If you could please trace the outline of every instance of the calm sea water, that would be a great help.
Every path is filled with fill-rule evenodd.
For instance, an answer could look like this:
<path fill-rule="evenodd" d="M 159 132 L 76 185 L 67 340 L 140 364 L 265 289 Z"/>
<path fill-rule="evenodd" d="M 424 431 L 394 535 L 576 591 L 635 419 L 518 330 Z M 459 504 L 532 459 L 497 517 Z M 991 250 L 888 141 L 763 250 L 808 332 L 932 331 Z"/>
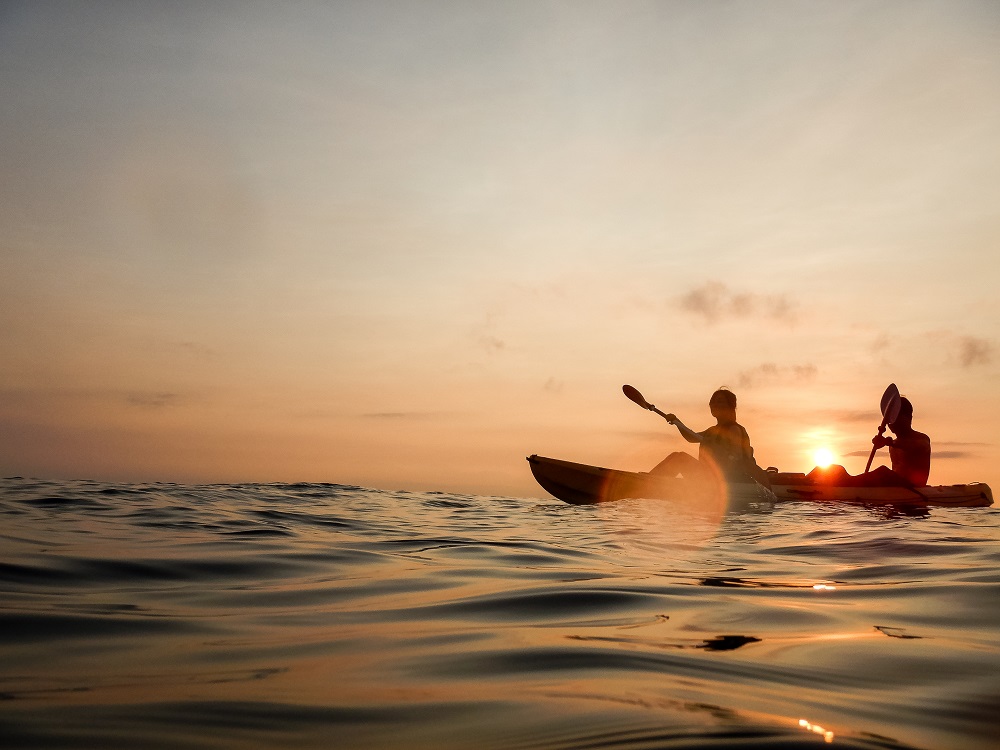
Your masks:
<path fill-rule="evenodd" d="M 602 748 L 705 747 L 994 748 L 1000 724 L 1000 512 L 995 509 L 931 509 L 925 515 L 901 516 L 877 509 L 786 504 L 715 514 L 653 501 L 626 501 L 601 507 L 574 507 L 552 500 L 381 491 L 328 484 L 184 486 L 6 479 L 0 483 L 0 740 L 3 747 L 71 747 Z"/>

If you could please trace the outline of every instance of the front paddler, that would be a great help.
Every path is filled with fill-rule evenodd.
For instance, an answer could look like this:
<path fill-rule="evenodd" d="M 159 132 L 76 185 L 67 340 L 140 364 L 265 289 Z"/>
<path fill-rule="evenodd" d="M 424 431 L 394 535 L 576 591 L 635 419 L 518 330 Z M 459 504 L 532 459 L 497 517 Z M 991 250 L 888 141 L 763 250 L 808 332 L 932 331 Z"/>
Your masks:
<path fill-rule="evenodd" d="M 673 452 L 651 470 L 651 474 L 671 476 L 681 475 L 687 478 L 710 476 L 722 477 L 728 482 L 748 482 L 753 480 L 769 487 L 770 481 L 767 472 L 757 465 L 747 431 L 736 419 L 737 398 L 735 394 L 727 389 L 721 388 L 712 394 L 709 403 L 710 410 L 717 423 L 701 432 L 696 432 L 687 427 L 672 413 L 663 415 L 668 422 L 676 427 L 686 441 L 699 444 L 699 454 L 697 459 L 685 452 Z"/>

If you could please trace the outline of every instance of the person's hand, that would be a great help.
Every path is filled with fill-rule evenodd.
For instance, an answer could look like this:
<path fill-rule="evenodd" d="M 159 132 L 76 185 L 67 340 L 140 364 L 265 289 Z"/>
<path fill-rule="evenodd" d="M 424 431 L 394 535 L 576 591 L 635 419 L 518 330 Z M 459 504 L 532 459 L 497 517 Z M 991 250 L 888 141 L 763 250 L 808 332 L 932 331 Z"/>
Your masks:
<path fill-rule="evenodd" d="M 892 445 L 892 438 L 882 435 L 876 435 L 872 440 L 872 444 L 877 448 L 881 448 L 888 445 Z"/>
<path fill-rule="evenodd" d="M 668 423 L 672 425 L 677 421 L 677 417 L 672 413 L 667 413 L 664 417 Z"/>

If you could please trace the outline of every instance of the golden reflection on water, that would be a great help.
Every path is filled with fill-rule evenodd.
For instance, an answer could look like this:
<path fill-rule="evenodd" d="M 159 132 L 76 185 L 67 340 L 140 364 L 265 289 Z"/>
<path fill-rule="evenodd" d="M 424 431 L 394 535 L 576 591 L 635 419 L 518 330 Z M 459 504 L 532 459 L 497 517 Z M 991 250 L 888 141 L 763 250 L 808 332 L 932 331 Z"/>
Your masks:
<path fill-rule="evenodd" d="M 811 723 L 805 719 L 800 719 L 798 723 L 800 727 L 808 731 L 821 735 L 826 743 L 832 743 L 835 736 L 833 732 L 825 729 L 824 727 Z"/>
<path fill-rule="evenodd" d="M 670 499 L 627 499 L 604 503 L 597 506 L 596 511 L 606 528 L 613 529 L 616 537 L 629 553 L 651 552 L 662 555 L 664 548 L 652 549 L 664 545 L 673 549 L 684 548 L 702 548 L 712 541 L 727 516 L 728 500 L 725 492 L 697 492 Z"/>

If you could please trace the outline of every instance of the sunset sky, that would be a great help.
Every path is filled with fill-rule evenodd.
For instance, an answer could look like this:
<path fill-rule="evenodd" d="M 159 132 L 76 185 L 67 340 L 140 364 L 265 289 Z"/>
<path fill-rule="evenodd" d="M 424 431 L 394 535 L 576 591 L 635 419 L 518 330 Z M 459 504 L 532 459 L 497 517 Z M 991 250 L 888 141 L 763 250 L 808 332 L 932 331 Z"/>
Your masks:
<path fill-rule="evenodd" d="M 0 475 L 163 481 L 325 481 L 374 487 L 543 497 L 523 458 L 532 453 L 639 471 L 685 445 L 674 428 L 624 399 L 623 382 L 698 430 L 712 424 L 707 398 L 721 384 L 734 390 L 761 465 L 808 471 L 815 449 L 827 446 L 852 473 L 863 469 L 884 388 L 893 381 L 915 404 L 914 426 L 933 438 L 932 483 L 1000 480 L 995 424 L 1000 420 L 1000 3 L 994 2 L 831 2 L 3 3 L 0 16 Z"/>

